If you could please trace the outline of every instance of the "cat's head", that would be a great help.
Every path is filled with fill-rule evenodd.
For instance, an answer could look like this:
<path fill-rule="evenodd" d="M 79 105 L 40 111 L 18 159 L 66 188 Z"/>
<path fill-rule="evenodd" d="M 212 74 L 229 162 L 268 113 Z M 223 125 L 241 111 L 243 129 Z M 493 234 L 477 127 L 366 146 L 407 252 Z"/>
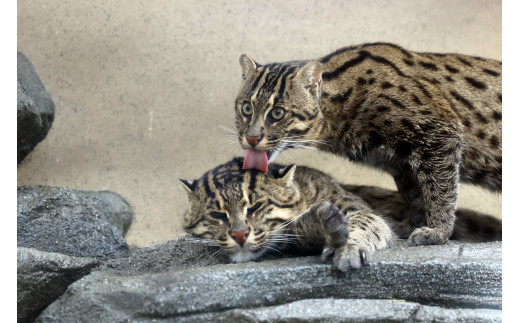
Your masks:
<path fill-rule="evenodd" d="M 322 79 L 322 66 L 318 61 L 260 65 L 244 53 L 240 58 L 243 79 L 240 91 L 236 99 L 235 106 L 236 117 L 235 121 L 241 146 L 245 149 L 253 148 L 253 149 L 267 152 L 267 157 L 271 162 L 282 150 L 306 146 L 313 146 L 321 127 L 322 114 L 319 107 Z"/>
<path fill-rule="evenodd" d="M 223 251 L 227 253 L 234 262 L 243 262 L 253 260 L 259 257 L 268 250 L 279 250 L 287 238 L 284 234 L 290 221 L 298 215 L 294 207 L 299 199 L 299 190 L 294 184 L 293 178 L 296 166 L 287 166 L 273 165 L 267 174 L 254 170 L 242 170 L 242 159 L 236 158 L 231 161 L 221 165 L 205 173 L 201 178 L 194 181 L 180 180 L 188 194 L 189 202 L 189 208 L 184 217 L 183 227 L 185 231 L 203 239 L 209 239 L 217 243 Z"/>

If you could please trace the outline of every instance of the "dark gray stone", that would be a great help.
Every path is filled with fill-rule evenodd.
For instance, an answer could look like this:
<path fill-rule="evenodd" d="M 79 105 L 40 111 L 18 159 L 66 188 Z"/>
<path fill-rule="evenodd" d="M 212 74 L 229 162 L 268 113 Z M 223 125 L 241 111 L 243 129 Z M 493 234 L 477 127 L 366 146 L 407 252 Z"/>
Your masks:
<path fill-rule="evenodd" d="M 41 311 L 59 297 L 71 283 L 79 279 L 90 272 L 90 270 L 98 264 L 97 259 L 72 257 L 55 253 L 49 253 L 33 249 L 23 248 L 18 248 L 17 253 L 17 316 L 18 322 L 31 322 L 38 316 Z"/>
<path fill-rule="evenodd" d="M 349 322 L 451 322 L 466 323 L 502 322 L 502 311 L 490 309 L 450 309 L 432 306 L 425 306 L 420 304 L 395 300 L 353 299 L 313 299 L 303 300 L 281 305 L 251 309 L 237 309 L 220 312 L 209 313 L 177 318 L 175 322 L 183 323 L 214 322 L 267 323 L 298 322 L 318 323 Z M 147 319 L 140 319 L 140 321 L 147 321 Z"/>
<path fill-rule="evenodd" d="M 64 322 L 72 320 L 106 322 L 131 320 L 142 321 L 161 320 L 172 321 L 235 309 L 248 309 L 285 304 L 300 300 L 330 298 L 400 299 L 432 306 L 501 309 L 501 242 L 476 244 L 452 242 L 442 246 L 408 247 L 402 241 L 393 247 L 376 253 L 370 267 L 345 274 L 334 270 L 330 264 L 322 264 L 317 256 L 289 258 L 239 264 L 212 264 L 228 261 L 224 258 L 208 259 L 215 249 L 198 244 L 199 251 L 182 258 L 183 251 L 188 253 L 196 242 L 188 237 L 154 247 L 154 253 L 161 259 L 169 254 L 171 258 L 156 265 L 157 259 L 146 253 L 133 252 L 128 258 L 111 260 L 81 281 L 70 285 L 67 293 L 46 309 L 37 320 Z"/>
<path fill-rule="evenodd" d="M 99 192 L 80 191 L 62 187 L 32 186 L 18 187 L 18 205 L 17 238 L 18 246 L 32 248 L 50 252 L 56 252 L 72 256 L 99 257 L 109 256 L 114 257 L 126 255 L 128 251 L 128 246 L 123 237 L 130 225 L 133 217 L 133 212 L 129 204 L 121 197 L 114 193 L 105 191 Z"/>
<path fill-rule="evenodd" d="M 17 57 L 17 156 L 17 160 L 19 164 L 33 149 L 38 143 L 44 139 L 51 127 L 54 117 L 54 104 L 49 93 L 48 94 L 35 71 L 34 67 L 23 53 L 18 52 Z"/>

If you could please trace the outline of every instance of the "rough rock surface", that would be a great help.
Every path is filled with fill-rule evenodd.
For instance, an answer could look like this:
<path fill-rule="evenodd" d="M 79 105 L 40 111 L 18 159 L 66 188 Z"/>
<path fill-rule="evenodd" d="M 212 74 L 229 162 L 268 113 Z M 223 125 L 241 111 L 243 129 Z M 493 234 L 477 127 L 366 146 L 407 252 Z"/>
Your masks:
<path fill-rule="evenodd" d="M 23 53 L 18 52 L 17 57 L 17 151 L 17 160 L 19 164 L 47 134 L 52 124 L 54 117 L 54 104 L 49 94 L 44 87 L 35 71 L 34 67 Z"/>
<path fill-rule="evenodd" d="M 349 322 L 442 322 L 475 323 L 502 322 L 502 314 L 500 310 L 486 309 L 450 309 L 397 300 L 355 299 L 337 299 L 327 298 L 325 299 L 307 299 L 277 306 L 263 307 L 251 309 L 236 309 L 214 313 L 208 313 L 179 318 L 175 321 L 180 323 L 211 322 L 271 323 L 283 322 L 314 322 L 318 323 Z"/>
<path fill-rule="evenodd" d="M 501 315 L 501 242 L 476 244 L 452 242 L 442 246 L 407 247 L 401 241 L 391 248 L 376 253 L 371 266 L 358 271 L 345 274 L 336 271 L 328 264 L 322 264 L 317 256 L 278 259 L 241 264 L 228 264 L 224 256 L 211 256 L 218 250 L 207 246 L 198 241 L 187 237 L 161 245 L 134 251 L 127 258 L 111 259 L 94 272 L 69 286 L 67 292 L 43 312 L 38 321 L 68 322 L 72 320 L 105 322 L 133 320 L 142 321 L 192 321 L 203 318 L 211 321 L 229 315 L 240 315 L 244 317 L 250 312 L 259 317 L 274 317 L 275 313 L 265 307 L 274 306 L 279 313 L 291 313 L 279 305 L 288 304 L 297 310 L 302 308 L 300 300 L 315 300 L 315 305 L 307 308 L 313 311 L 337 305 L 321 303 L 323 298 L 346 299 L 393 299 L 406 300 L 405 306 L 399 302 L 377 303 L 363 307 L 365 317 L 378 317 L 378 306 L 389 304 L 382 313 L 391 313 L 394 308 L 402 306 L 408 309 L 404 315 L 412 314 L 415 320 L 431 312 L 441 320 L 445 317 L 452 321 L 457 317 L 473 318 L 487 315 L 493 318 Z M 454 308 L 483 308 L 489 310 L 465 311 L 446 310 L 441 308 L 420 307 L 413 303 Z M 345 318 L 357 315 L 354 308 L 344 313 Z M 288 315 L 286 320 L 276 319 L 280 321 L 291 321 Z M 388 321 L 400 321 L 398 317 Z"/>
<path fill-rule="evenodd" d="M 28 248 L 18 248 L 17 253 L 17 316 L 18 322 L 30 322 L 35 319 L 40 312 L 60 296 L 71 283 L 89 273 L 92 268 L 98 265 L 98 260 L 92 258 L 78 257 L 72 257 L 55 253 L 50 253 Z"/>
<path fill-rule="evenodd" d="M 26 247 L 51 252 L 56 252 L 72 256 L 93 257 L 112 257 L 126 255 L 128 247 L 123 237 L 126 233 L 131 223 L 133 216 L 133 212 L 129 204 L 121 197 L 114 193 L 105 191 L 99 192 L 80 191 L 62 187 L 34 186 L 24 186 L 18 188 L 18 198 L 17 241 L 19 247 Z"/>
<path fill-rule="evenodd" d="M 208 246 L 197 239 L 190 236 L 186 236 L 160 244 L 143 248 L 131 250 L 127 257 L 106 260 L 99 268 L 104 274 L 112 276 L 134 276 L 165 272 L 175 272 L 196 267 L 205 267 L 220 264 L 230 263 L 228 257 L 219 253 L 219 248 Z"/>

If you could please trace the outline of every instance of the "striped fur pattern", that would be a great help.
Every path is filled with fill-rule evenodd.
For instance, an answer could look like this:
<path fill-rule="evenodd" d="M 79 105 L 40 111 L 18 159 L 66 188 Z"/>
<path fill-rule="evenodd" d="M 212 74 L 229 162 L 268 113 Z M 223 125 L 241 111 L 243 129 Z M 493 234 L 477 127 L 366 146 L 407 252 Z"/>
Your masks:
<path fill-rule="evenodd" d="M 256 259 L 268 251 L 280 251 L 291 246 L 305 252 L 322 252 L 323 261 L 331 260 L 336 268 L 343 271 L 355 269 L 367 264 L 374 251 L 386 247 L 395 235 L 382 217 L 376 214 L 372 210 L 361 198 L 344 190 L 339 183 L 319 171 L 304 167 L 271 165 L 269 172 L 265 174 L 256 170 L 241 170 L 243 159 L 236 158 L 207 172 L 200 179 L 193 181 L 180 180 L 188 193 L 190 205 L 184 217 L 184 230 L 198 237 L 210 244 L 217 245 L 235 262 L 244 262 Z"/>
<path fill-rule="evenodd" d="M 407 238 L 414 228 L 406 218 L 406 206 L 396 192 L 375 187 L 341 185 L 329 176 L 317 170 L 301 166 L 272 164 L 267 174 L 254 170 L 241 170 L 243 159 L 236 158 L 205 173 L 200 179 L 193 181 L 180 180 L 188 194 L 190 205 L 184 217 L 184 230 L 200 238 L 203 243 L 218 246 L 236 262 L 243 262 L 256 259 L 269 251 L 280 252 L 287 248 L 292 247 L 304 252 L 321 252 L 323 261 L 331 260 L 336 268 L 345 271 L 367 265 L 374 251 L 385 247 L 395 238 Z M 490 241 L 501 240 L 501 221 L 489 216 L 466 210 L 457 210 L 458 221 L 452 238 L 471 241 Z M 233 235 L 241 231 L 241 236 Z"/>
<path fill-rule="evenodd" d="M 245 54 L 240 57 L 243 81 L 235 105 L 238 138 L 242 148 L 252 148 L 246 137 L 262 138 L 255 142 L 255 149 L 266 150 L 270 161 L 286 149 L 303 147 L 325 151 L 384 170 L 393 176 L 402 199 L 406 202 L 408 217 L 416 228 L 409 238 L 411 245 L 444 244 L 453 232 L 459 181 L 471 182 L 495 191 L 501 191 L 502 155 L 501 62 L 493 60 L 457 54 L 440 54 L 411 52 L 393 44 L 373 43 L 344 48 L 317 60 L 280 63 L 261 65 Z"/>

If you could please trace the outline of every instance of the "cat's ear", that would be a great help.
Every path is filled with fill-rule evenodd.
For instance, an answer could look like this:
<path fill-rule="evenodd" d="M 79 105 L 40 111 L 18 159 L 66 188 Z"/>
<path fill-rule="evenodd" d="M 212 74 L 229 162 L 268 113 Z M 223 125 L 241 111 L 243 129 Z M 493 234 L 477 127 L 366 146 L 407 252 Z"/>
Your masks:
<path fill-rule="evenodd" d="M 242 74 L 242 78 L 245 79 L 251 72 L 257 68 L 257 65 L 255 61 L 250 57 L 246 54 L 242 54 L 239 59 L 240 64 L 242 68 L 243 73 Z"/>
<path fill-rule="evenodd" d="M 294 174 L 296 169 L 296 164 L 291 164 L 293 165 L 286 166 L 276 170 L 274 175 L 275 177 L 283 182 L 287 185 L 293 184 L 292 183 L 294 178 Z"/>
<path fill-rule="evenodd" d="M 322 82 L 322 78 L 323 68 L 321 63 L 317 61 L 311 61 L 306 64 L 297 74 L 298 78 L 304 87 L 308 89 L 315 96 L 319 91 L 321 87 Z"/>
<path fill-rule="evenodd" d="M 190 194 L 194 192 L 196 188 L 197 182 L 195 181 L 190 181 L 182 179 L 179 179 L 180 182 L 188 194 Z"/>

